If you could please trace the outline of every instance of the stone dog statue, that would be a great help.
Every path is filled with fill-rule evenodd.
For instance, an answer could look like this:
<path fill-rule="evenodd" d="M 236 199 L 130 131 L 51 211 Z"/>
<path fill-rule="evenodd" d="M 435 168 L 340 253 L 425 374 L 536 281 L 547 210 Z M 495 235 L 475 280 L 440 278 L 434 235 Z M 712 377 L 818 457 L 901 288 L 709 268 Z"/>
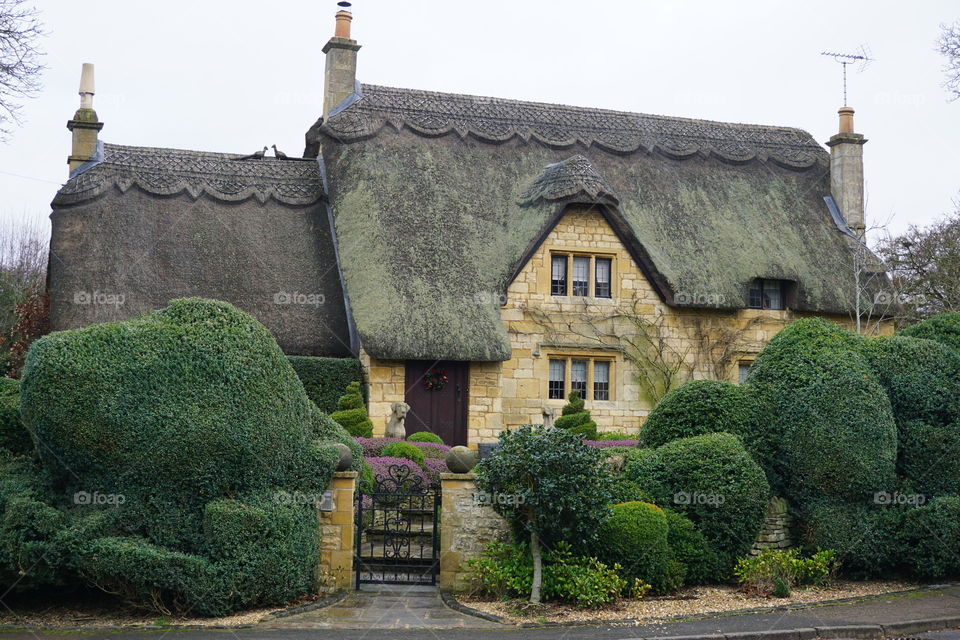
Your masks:
<path fill-rule="evenodd" d="M 405 419 L 410 407 L 406 402 L 396 402 L 391 405 L 392 413 L 388 421 L 386 428 L 385 436 L 389 438 L 393 438 L 406 439 Z"/>

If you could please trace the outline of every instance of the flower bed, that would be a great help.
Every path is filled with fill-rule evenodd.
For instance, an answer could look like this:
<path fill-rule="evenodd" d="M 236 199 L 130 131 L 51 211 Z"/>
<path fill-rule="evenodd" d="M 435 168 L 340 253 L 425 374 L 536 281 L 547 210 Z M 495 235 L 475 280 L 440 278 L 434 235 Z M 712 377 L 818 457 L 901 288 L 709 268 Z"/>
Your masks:
<path fill-rule="evenodd" d="M 583 442 L 590 447 L 598 448 L 621 447 L 636 447 L 638 443 L 638 439 L 629 439 L 625 440 L 587 440 Z"/>

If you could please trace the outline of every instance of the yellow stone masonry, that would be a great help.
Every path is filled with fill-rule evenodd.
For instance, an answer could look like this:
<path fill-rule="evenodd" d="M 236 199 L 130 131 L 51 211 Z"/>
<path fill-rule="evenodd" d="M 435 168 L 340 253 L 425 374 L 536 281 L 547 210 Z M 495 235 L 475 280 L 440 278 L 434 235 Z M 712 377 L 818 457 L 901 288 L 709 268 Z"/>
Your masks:
<path fill-rule="evenodd" d="M 569 389 L 570 359 L 602 360 L 610 363 L 610 400 L 587 400 L 586 405 L 601 431 L 623 431 L 635 435 L 656 399 L 644 388 L 636 358 L 625 357 L 620 347 L 623 336 L 637 335 L 637 326 L 645 326 L 657 348 L 648 353 L 662 353 L 664 362 L 678 362 L 677 380 L 710 378 L 738 381 L 740 363 L 749 363 L 768 341 L 787 324 L 805 315 L 789 311 L 745 309 L 736 311 L 677 309 L 663 303 L 599 210 L 588 207 L 571 207 L 509 286 L 501 315 L 511 339 L 512 359 L 502 363 L 472 362 L 470 368 L 468 434 L 470 446 L 495 441 L 502 428 L 543 422 L 544 407 L 553 409 L 558 416 L 565 400 L 548 399 L 549 359 L 567 359 L 567 384 Z M 611 298 L 559 296 L 550 295 L 552 255 L 591 257 L 589 293 L 593 293 L 594 258 L 611 259 Z M 392 403 L 404 400 L 405 364 L 401 361 L 380 361 L 362 352 L 361 359 L 370 384 L 370 414 L 377 435 L 383 435 Z M 846 316 L 827 316 L 831 320 L 851 329 L 852 320 Z M 588 381 L 588 399 L 593 385 L 591 366 Z M 882 333 L 892 333 L 892 326 L 883 326 Z"/>

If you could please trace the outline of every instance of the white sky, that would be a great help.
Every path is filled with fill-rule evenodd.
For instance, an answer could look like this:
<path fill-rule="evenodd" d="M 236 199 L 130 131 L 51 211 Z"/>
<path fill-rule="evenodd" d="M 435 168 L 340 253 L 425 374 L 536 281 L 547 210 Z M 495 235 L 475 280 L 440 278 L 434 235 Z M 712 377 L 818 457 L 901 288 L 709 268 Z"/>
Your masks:
<path fill-rule="evenodd" d="M 943 60 L 934 49 L 940 24 L 960 18 L 956 0 L 903 3 L 867 1 L 747 2 L 672 2 L 533 0 L 355 0 L 353 35 L 360 43 L 358 78 L 371 83 L 717 120 L 801 127 L 823 142 L 837 130 L 836 110 L 842 103 L 840 64 L 819 55 L 820 50 L 853 51 L 865 42 L 877 60 L 862 73 L 850 73 L 849 103 L 857 110 L 857 131 L 868 136 L 865 154 L 868 220 L 900 231 L 910 223 L 925 224 L 952 210 L 960 188 L 960 101 L 950 103 L 943 87 Z M 324 44 L 333 31 L 334 1 L 106 0 L 38 0 L 49 35 L 42 44 L 47 52 L 43 92 L 24 106 L 25 123 L 0 150 L 0 219 L 30 216 L 45 220 L 56 188 L 66 179 L 70 136 L 64 125 L 77 107 L 81 62 L 96 63 L 97 94 L 93 103 L 105 125 L 100 138 L 111 143 L 247 153 L 273 143 L 292 156 L 302 154 L 306 129 L 320 116 Z"/>

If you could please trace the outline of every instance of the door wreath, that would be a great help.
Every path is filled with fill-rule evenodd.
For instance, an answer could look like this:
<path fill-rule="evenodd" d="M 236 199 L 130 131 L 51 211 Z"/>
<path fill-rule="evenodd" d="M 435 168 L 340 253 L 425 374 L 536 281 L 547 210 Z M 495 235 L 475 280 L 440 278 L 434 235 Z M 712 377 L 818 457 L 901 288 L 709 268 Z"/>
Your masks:
<path fill-rule="evenodd" d="M 440 391 L 445 387 L 449 379 L 446 371 L 442 369 L 432 368 L 424 375 L 422 383 L 425 390 L 430 391 Z"/>

